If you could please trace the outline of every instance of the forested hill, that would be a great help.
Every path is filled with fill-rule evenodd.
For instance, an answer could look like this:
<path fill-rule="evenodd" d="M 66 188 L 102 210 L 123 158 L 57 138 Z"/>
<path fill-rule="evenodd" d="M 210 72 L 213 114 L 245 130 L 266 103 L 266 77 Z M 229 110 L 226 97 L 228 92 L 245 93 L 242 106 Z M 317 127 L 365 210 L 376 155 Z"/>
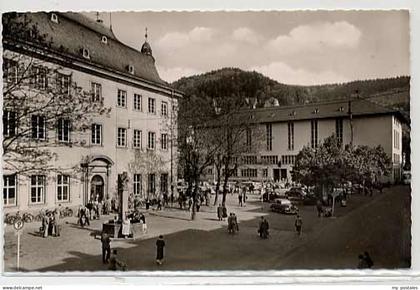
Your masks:
<path fill-rule="evenodd" d="M 257 107 L 263 107 L 267 102 L 272 103 L 274 99 L 278 99 L 279 105 L 289 105 L 343 99 L 353 96 L 366 97 L 383 105 L 395 107 L 409 113 L 409 94 L 410 78 L 406 76 L 392 78 L 356 81 L 345 83 L 314 86 L 306 86 L 288 85 L 280 83 L 254 71 L 254 72 L 245 71 L 235 68 L 225 68 L 218 70 L 209 72 L 204 74 L 183 78 L 171 84 L 177 89 L 182 91 L 188 95 L 202 95 L 222 97 L 236 95 L 244 99 L 249 98 L 257 98 Z"/>

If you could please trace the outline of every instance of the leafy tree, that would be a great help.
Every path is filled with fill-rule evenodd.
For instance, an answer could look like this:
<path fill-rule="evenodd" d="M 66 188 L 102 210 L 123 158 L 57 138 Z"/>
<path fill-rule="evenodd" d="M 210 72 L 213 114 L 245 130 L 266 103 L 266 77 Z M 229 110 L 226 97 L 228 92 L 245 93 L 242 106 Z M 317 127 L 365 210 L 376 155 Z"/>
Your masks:
<path fill-rule="evenodd" d="M 333 188 L 340 187 L 347 181 L 365 185 L 371 190 L 374 186 L 380 182 L 382 177 L 390 175 L 391 161 L 381 145 L 373 148 L 366 146 L 358 146 L 352 147 L 348 145 L 343 148 L 334 135 L 327 138 L 315 149 L 305 146 L 299 153 L 296 158 L 296 162 L 293 171 L 293 179 L 307 186 L 314 186 L 322 190 L 323 196 L 327 190 L 329 193 Z"/>

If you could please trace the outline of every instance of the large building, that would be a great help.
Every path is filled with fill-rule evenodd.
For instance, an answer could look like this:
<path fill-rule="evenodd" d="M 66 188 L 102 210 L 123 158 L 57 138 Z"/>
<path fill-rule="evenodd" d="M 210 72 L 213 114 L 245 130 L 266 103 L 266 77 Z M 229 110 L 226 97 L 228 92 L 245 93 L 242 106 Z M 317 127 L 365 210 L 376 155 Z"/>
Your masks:
<path fill-rule="evenodd" d="M 117 39 L 111 29 L 82 15 L 74 13 L 26 13 L 17 15 L 17 20 L 31 28 L 27 37 L 23 38 L 9 30 L 9 34 L 3 34 L 4 60 L 4 87 L 8 81 L 16 81 L 13 75 L 19 73 L 20 65 L 13 61 L 18 55 L 23 62 L 37 62 L 35 86 L 22 93 L 42 95 L 48 86 L 49 78 L 54 78 L 62 90 L 71 93 L 73 82 L 87 92 L 92 102 L 99 101 L 108 112 L 93 117 L 89 125 L 77 135 L 72 130 L 72 118 L 55 120 L 56 129 L 48 129 L 48 115 L 28 115 L 30 134 L 23 139 L 36 144 L 56 144 L 46 149 L 54 153 L 55 159 L 48 164 L 54 170 L 21 171 L 7 162 L 16 151 L 3 155 L 3 195 L 5 212 L 18 211 L 37 211 L 47 208 L 54 208 L 60 205 L 72 207 L 87 203 L 91 199 L 118 198 L 118 176 L 127 172 L 129 193 L 141 198 L 154 197 L 163 193 L 171 194 L 171 182 L 176 182 L 176 149 L 172 141 L 176 136 L 175 116 L 177 108 L 177 100 L 182 96 L 159 77 L 150 45 L 147 41 L 147 32 L 145 42 L 135 50 Z M 5 100 L 3 112 L 3 134 L 10 139 L 23 129 L 18 119 L 20 112 Z M 41 44 L 36 38 L 41 36 L 45 41 Z"/>
<path fill-rule="evenodd" d="M 258 146 L 257 153 L 243 154 L 238 161 L 239 166 L 235 175 L 231 180 L 252 180 L 256 181 L 267 180 L 279 181 L 284 180 L 292 181 L 292 170 L 298 153 L 305 146 L 316 147 L 321 141 L 334 134 L 343 144 L 364 145 L 372 147 L 381 145 L 392 160 L 393 168 L 390 178 L 392 182 L 400 181 L 402 170 L 402 127 L 406 120 L 400 112 L 377 104 L 365 99 L 354 99 L 350 101 L 339 101 L 282 107 L 276 106 L 246 111 L 243 115 L 251 120 L 256 126 L 246 138 L 246 142 L 249 147 Z M 215 170 L 209 167 L 206 175 L 207 179 L 212 180 Z M 253 131 L 260 132 L 258 141 Z"/>

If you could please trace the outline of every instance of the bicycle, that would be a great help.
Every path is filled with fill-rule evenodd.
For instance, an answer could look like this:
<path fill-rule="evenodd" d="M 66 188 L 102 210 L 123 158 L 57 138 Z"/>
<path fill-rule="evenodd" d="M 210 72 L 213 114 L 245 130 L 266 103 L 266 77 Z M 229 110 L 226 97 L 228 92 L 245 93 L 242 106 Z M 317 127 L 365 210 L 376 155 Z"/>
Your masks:
<path fill-rule="evenodd" d="M 30 222 L 34 221 L 34 216 L 30 213 L 24 213 L 22 219 L 25 223 L 32 223 Z"/>
<path fill-rule="evenodd" d="M 22 217 L 19 212 L 18 210 L 15 214 L 7 213 L 4 218 L 5 223 L 11 225 L 13 225 L 17 220 L 22 219 Z"/>

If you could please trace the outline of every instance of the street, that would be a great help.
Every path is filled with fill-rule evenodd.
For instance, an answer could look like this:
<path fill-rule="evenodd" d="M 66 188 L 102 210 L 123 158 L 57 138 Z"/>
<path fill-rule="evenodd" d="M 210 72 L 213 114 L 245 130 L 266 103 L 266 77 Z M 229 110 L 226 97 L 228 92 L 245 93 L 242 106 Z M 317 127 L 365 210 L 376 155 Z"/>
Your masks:
<path fill-rule="evenodd" d="M 300 211 L 303 221 L 303 234 L 299 238 L 294 231 L 294 217 L 269 212 L 269 203 L 264 204 L 263 211 L 257 197 L 251 195 L 246 207 L 237 207 L 237 196 L 228 196 L 228 212 L 235 212 L 238 217 L 240 232 L 233 236 L 226 233 L 227 221 L 218 221 L 213 207 L 202 207 L 194 221 L 188 221 L 189 213 L 175 209 L 167 209 L 158 212 L 152 211 L 147 215 L 148 233 L 133 239 L 111 241 L 111 247 L 118 249 L 120 259 L 128 264 L 128 270 L 144 271 L 167 270 L 257 270 L 280 269 L 333 269 L 356 268 L 358 262 L 357 255 L 368 250 L 374 261 L 374 268 L 395 268 L 410 267 L 411 218 L 410 188 L 406 186 L 395 186 L 384 190 L 383 194 L 375 193 L 373 197 L 356 194 L 349 197 L 348 206 L 343 208 L 337 204 L 335 218 L 318 218 L 315 206 L 301 206 Z M 39 223 L 26 224 L 22 238 L 20 266 L 22 271 L 96 271 L 107 270 L 107 265 L 102 264 L 100 240 L 94 236 L 101 227 L 102 222 L 113 217 L 108 216 L 99 221 L 93 221 L 90 227 L 82 229 L 76 223 L 76 217 L 65 219 L 61 237 L 43 239 L 36 234 Z M 9 226 L 5 232 L 5 272 L 15 271 L 16 263 L 16 237 Z M 155 242 L 159 234 L 163 234 L 166 242 L 164 265 L 157 266 L 155 262 Z M 266 215 L 270 225 L 270 238 L 262 241 L 256 232 L 261 215 Z"/>

